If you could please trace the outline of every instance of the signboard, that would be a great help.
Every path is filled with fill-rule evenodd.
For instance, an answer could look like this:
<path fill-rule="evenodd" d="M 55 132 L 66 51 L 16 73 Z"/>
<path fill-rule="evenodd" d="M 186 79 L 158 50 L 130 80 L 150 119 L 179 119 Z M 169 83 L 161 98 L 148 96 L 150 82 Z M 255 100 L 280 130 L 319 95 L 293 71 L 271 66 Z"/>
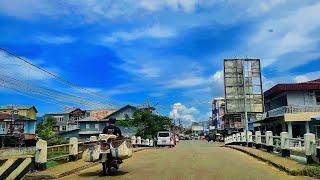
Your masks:
<path fill-rule="evenodd" d="M 263 100 L 262 83 L 261 76 L 260 59 L 224 59 L 224 84 L 225 88 L 226 110 L 227 113 L 245 113 L 243 112 L 252 113 L 262 113 L 264 108 Z"/>
<path fill-rule="evenodd" d="M 203 131 L 204 130 L 203 126 L 192 126 L 192 131 Z"/>

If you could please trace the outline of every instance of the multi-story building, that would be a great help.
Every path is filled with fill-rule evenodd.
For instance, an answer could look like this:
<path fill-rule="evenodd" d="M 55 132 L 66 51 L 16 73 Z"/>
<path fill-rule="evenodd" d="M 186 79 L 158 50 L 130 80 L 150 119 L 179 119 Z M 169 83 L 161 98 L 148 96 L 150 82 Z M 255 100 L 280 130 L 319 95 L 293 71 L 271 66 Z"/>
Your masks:
<path fill-rule="evenodd" d="M 22 142 L 28 144 L 31 143 L 35 140 L 36 118 L 37 110 L 34 106 L 24 106 L 8 105 L 10 106 L 6 106 L 0 107 L 0 136 L 6 137 L 9 138 L 14 136 L 19 137 L 17 138 L 24 141 Z"/>
<path fill-rule="evenodd" d="M 90 115 L 84 110 L 79 109 L 81 108 L 70 108 L 68 109 L 67 109 L 63 112 L 52 113 L 46 114 L 44 116 L 44 120 L 45 120 L 50 117 L 54 118 L 56 122 L 55 129 L 58 133 L 64 133 L 69 131 L 73 131 L 79 129 L 79 126 L 78 121 Z"/>
<path fill-rule="evenodd" d="M 258 122 L 262 131 L 270 130 L 278 135 L 282 131 L 287 131 L 291 137 L 303 136 L 304 132 L 305 133 L 311 132 L 317 134 L 318 137 L 320 137 L 320 121 L 317 121 L 315 117 L 320 116 L 320 79 L 316 80 L 302 83 L 282 84 L 278 84 L 268 90 L 264 93 L 265 103 L 266 118 Z"/>
<path fill-rule="evenodd" d="M 214 99 L 212 103 L 212 124 L 215 128 L 219 130 L 223 130 L 225 128 L 224 125 L 223 117 L 225 113 L 225 98 L 214 98 Z"/>
<path fill-rule="evenodd" d="M 92 136 L 97 136 L 102 133 L 102 132 L 104 128 L 107 124 L 109 117 L 113 117 L 117 119 L 117 122 L 122 121 L 129 120 L 127 119 L 132 119 L 133 115 L 133 113 L 139 109 L 135 107 L 130 105 L 127 105 L 117 110 L 112 109 L 102 118 L 98 119 L 95 115 L 93 116 L 89 116 L 78 121 L 80 130 L 79 133 L 79 138 L 83 140 L 87 140 Z M 120 128 L 123 134 L 128 136 L 131 135 L 135 134 L 135 130 L 131 128 L 128 128 L 122 127 L 118 125 Z"/>

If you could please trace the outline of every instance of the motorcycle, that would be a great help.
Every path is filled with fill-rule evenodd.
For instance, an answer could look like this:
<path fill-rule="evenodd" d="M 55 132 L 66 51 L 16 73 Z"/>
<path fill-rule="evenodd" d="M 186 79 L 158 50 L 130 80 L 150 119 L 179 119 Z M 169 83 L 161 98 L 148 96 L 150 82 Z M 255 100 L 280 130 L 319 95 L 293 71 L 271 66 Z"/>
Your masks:
<path fill-rule="evenodd" d="M 103 173 L 103 175 L 114 175 L 117 171 L 119 168 L 120 164 L 122 164 L 122 160 L 118 158 L 114 157 L 116 156 L 114 155 L 117 147 L 120 144 L 125 140 L 121 139 L 117 139 L 116 136 L 112 135 L 101 135 L 99 136 L 100 148 L 100 152 L 99 161 L 102 165 Z"/>

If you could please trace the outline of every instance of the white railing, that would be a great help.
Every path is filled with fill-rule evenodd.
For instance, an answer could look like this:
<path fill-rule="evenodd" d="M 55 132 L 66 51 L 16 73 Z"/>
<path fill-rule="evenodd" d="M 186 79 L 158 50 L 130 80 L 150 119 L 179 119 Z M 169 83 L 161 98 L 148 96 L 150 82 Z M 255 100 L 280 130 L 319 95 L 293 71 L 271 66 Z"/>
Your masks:
<path fill-rule="evenodd" d="M 268 117 L 272 117 L 279 116 L 286 114 L 302 113 L 305 112 L 320 112 L 320 106 L 305 106 L 292 105 L 288 106 L 284 106 L 268 111 Z"/>
<path fill-rule="evenodd" d="M 69 143 L 62 144 L 50 146 L 47 146 L 47 141 L 39 139 L 37 142 L 35 149 L 35 161 L 36 167 L 41 167 L 38 165 L 42 164 L 46 164 L 48 162 L 47 161 L 67 159 L 69 161 L 73 161 L 78 159 L 78 158 L 80 154 L 80 159 L 82 154 L 82 153 L 90 149 L 97 144 L 98 140 L 99 139 L 95 136 L 91 136 L 93 137 L 90 137 L 90 141 L 83 142 L 79 142 L 77 138 L 70 138 Z M 153 147 L 154 145 L 154 141 L 152 140 L 146 139 L 142 139 L 142 138 L 138 136 L 138 137 L 133 136 L 130 138 L 126 138 L 127 141 L 132 143 L 131 144 L 135 147 Z"/>
<path fill-rule="evenodd" d="M 265 148 L 269 152 L 277 151 L 282 153 L 283 156 L 290 156 L 290 151 L 291 153 L 304 154 L 307 158 L 307 162 L 309 158 L 316 157 L 317 149 L 320 149 L 320 140 L 316 140 L 314 134 L 310 133 L 305 134 L 303 138 L 290 138 L 288 132 L 283 132 L 278 136 L 273 136 L 273 133 L 271 131 L 267 131 L 263 136 L 260 131 L 256 131 L 254 135 L 249 131 L 246 132 L 243 132 L 234 134 L 226 137 L 225 142 L 226 145 L 250 145 L 250 146 L 254 145 L 258 148 Z"/>

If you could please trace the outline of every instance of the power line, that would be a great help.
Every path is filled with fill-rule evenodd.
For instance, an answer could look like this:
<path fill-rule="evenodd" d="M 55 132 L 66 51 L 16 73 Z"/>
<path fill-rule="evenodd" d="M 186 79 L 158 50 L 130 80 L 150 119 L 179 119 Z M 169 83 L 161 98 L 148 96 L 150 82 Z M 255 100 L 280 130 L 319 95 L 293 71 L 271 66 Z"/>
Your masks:
<path fill-rule="evenodd" d="M 94 107 L 98 106 L 99 107 L 103 107 L 106 105 L 99 103 L 98 103 L 73 95 L 63 92 L 46 88 L 45 87 L 37 86 L 32 85 L 16 79 L 14 78 L 3 75 L 0 74 L 0 81 L 2 86 L 19 91 L 19 92 L 23 92 L 26 94 L 32 94 L 38 96 L 46 97 L 50 98 L 59 102 L 69 103 L 80 104 L 87 106 Z"/>
<path fill-rule="evenodd" d="M 33 67 L 51 76 L 65 84 L 71 87 L 83 90 L 84 91 L 97 97 L 107 98 L 105 96 L 95 92 L 93 92 L 72 82 L 65 79 L 51 72 L 36 65 L 24 59 L 18 55 L 6 49 L 0 47 L 0 51 L 1 50 L 10 55 Z"/>

